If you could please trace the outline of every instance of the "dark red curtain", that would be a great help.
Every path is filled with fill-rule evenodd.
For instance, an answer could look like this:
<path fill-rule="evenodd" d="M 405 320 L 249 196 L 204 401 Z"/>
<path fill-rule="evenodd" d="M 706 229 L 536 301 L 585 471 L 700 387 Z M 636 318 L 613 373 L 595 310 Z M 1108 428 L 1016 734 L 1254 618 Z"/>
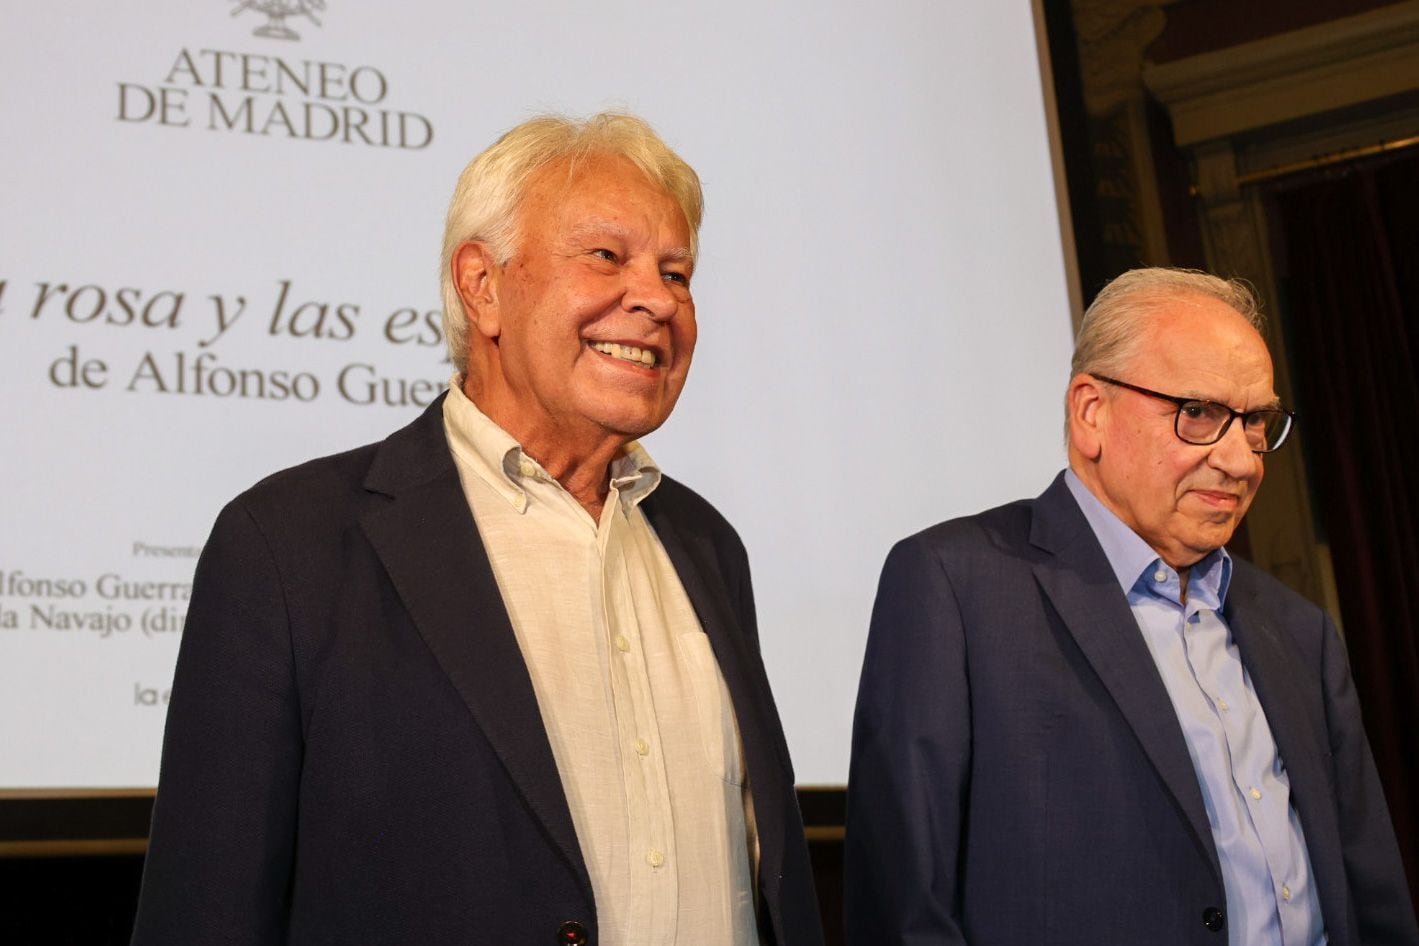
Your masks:
<path fill-rule="evenodd" d="M 1419 352 L 1419 156 L 1409 156 L 1350 168 L 1321 179 L 1278 188 L 1273 195 L 1279 227 L 1282 305 L 1316 508 L 1331 549 L 1350 660 L 1369 735 L 1401 845 L 1415 902 L 1419 904 L 1419 494 L 1419 391 L 1415 357 Z"/>

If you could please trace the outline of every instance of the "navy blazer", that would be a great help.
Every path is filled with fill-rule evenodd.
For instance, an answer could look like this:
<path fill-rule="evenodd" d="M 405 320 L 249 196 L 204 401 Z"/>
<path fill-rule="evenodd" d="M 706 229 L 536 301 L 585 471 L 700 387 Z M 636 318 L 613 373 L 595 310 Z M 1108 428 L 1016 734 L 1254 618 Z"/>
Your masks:
<path fill-rule="evenodd" d="M 861 945 L 968 943 L 974 946 L 1226 944 L 1226 904 L 1218 856 L 1186 742 L 1162 681 L 1112 569 L 1061 475 L 1042 496 L 930 528 L 897 544 L 886 561 L 874 610 L 854 725 L 846 848 L 848 941 Z M 1397 847 L 1361 720 L 1342 642 L 1322 611 L 1248 563 L 1236 561 L 1224 613 L 1288 771 L 1331 946 L 1419 945 Z"/>
<path fill-rule="evenodd" d="M 150 842 L 133 942 L 137 946 L 323 944 L 457 946 L 575 943 L 578 925 L 599 943 L 592 890 L 530 679 L 446 442 L 440 397 L 421 417 L 383 442 L 278 473 L 225 507 L 200 560 L 174 681 Z M 739 722 L 760 840 L 760 903 L 766 943 L 817 945 L 822 937 L 788 752 L 759 653 L 747 558 L 735 532 L 707 502 L 668 477 L 642 506 L 683 583 L 719 663 Z"/>

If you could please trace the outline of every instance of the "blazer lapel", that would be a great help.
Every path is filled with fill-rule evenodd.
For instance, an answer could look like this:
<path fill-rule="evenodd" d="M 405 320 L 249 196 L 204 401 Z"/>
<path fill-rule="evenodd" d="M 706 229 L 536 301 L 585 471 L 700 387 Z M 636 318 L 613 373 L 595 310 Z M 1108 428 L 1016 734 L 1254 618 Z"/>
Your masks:
<path fill-rule="evenodd" d="M 1053 556 L 1034 567 L 1036 579 L 1138 739 L 1143 750 L 1171 795 L 1220 881 L 1220 864 L 1194 767 L 1167 691 L 1108 560 L 1061 475 L 1035 503 L 1031 542 Z"/>
<path fill-rule="evenodd" d="M 1334 789 L 1327 774 L 1329 769 L 1314 733 L 1325 731 L 1325 720 L 1316 717 L 1295 683 L 1302 676 L 1275 627 L 1267 620 L 1266 609 L 1249 580 L 1237 571 L 1223 612 L 1258 698 L 1288 776 L 1292 802 L 1299 815 L 1327 929 L 1338 932 L 1349 929 L 1346 876 L 1330 868 L 1343 862 L 1341 841 L 1333 807 Z"/>
<path fill-rule="evenodd" d="M 676 523 L 654 496 L 642 505 L 691 602 L 702 627 L 709 639 L 732 701 L 743 744 L 760 844 L 759 877 L 773 889 L 782 866 L 783 852 L 782 832 L 775 829 L 786 824 L 778 773 L 787 769 L 787 761 L 776 758 L 787 751 L 779 749 L 762 700 L 768 689 L 745 650 L 748 633 L 754 629 L 740 628 L 729 591 L 720 568 L 711 537 L 693 527 L 692 523 Z"/>
<path fill-rule="evenodd" d="M 362 528 L 386 569 L 408 613 L 531 809 L 584 883 L 589 900 L 593 894 L 531 680 L 446 443 L 440 398 L 414 423 L 390 437 L 380 448 L 365 483 L 367 490 L 388 497 L 361 517 Z"/>

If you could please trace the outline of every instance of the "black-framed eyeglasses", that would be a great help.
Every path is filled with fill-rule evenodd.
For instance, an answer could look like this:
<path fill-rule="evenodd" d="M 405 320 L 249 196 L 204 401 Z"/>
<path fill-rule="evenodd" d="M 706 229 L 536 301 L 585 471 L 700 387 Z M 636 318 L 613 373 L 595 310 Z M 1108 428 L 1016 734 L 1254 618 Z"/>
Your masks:
<path fill-rule="evenodd" d="M 1169 395 L 1098 374 L 1092 374 L 1099 380 L 1143 395 L 1174 404 L 1177 408 L 1175 419 L 1175 434 L 1184 442 L 1195 445 L 1211 445 L 1220 441 L 1236 418 L 1242 418 L 1245 438 L 1254 453 L 1269 453 L 1280 447 L 1290 432 L 1294 418 L 1293 412 L 1280 408 L 1266 408 L 1243 412 L 1217 401 Z"/>

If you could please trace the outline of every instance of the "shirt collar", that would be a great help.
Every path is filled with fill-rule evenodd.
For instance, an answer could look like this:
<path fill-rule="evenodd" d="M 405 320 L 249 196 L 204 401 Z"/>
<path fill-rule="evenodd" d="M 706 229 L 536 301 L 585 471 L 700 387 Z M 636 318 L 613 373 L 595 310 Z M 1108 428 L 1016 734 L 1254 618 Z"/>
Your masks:
<path fill-rule="evenodd" d="M 1154 550 L 1088 489 L 1072 470 L 1065 470 L 1066 484 L 1100 544 L 1123 591 L 1128 594 L 1141 582 L 1152 592 L 1158 583 L 1177 589 L 1176 572 L 1164 563 Z M 1230 582 L 1232 563 L 1226 548 L 1218 548 L 1189 568 L 1189 600 L 1203 607 L 1221 611 Z M 1172 576 L 1170 582 L 1148 582 L 1161 570 Z"/>
<path fill-rule="evenodd" d="M 528 500 L 525 484 L 530 480 L 537 480 L 562 488 L 534 458 L 526 454 L 518 442 L 480 410 L 462 391 L 459 377 L 455 375 L 449 382 L 449 392 L 444 405 L 444 422 L 447 439 L 454 454 L 506 501 L 520 512 L 525 510 Z M 609 485 L 619 493 L 622 506 L 634 507 L 658 487 L 662 475 L 660 469 L 637 440 L 627 444 L 611 463 Z"/>
<path fill-rule="evenodd" d="M 627 508 L 638 506 L 640 502 L 657 488 L 662 478 L 661 471 L 639 441 L 632 441 L 625 446 L 620 454 L 612 463 L 610 485 L 619 492 L 621 504 Z"/>

